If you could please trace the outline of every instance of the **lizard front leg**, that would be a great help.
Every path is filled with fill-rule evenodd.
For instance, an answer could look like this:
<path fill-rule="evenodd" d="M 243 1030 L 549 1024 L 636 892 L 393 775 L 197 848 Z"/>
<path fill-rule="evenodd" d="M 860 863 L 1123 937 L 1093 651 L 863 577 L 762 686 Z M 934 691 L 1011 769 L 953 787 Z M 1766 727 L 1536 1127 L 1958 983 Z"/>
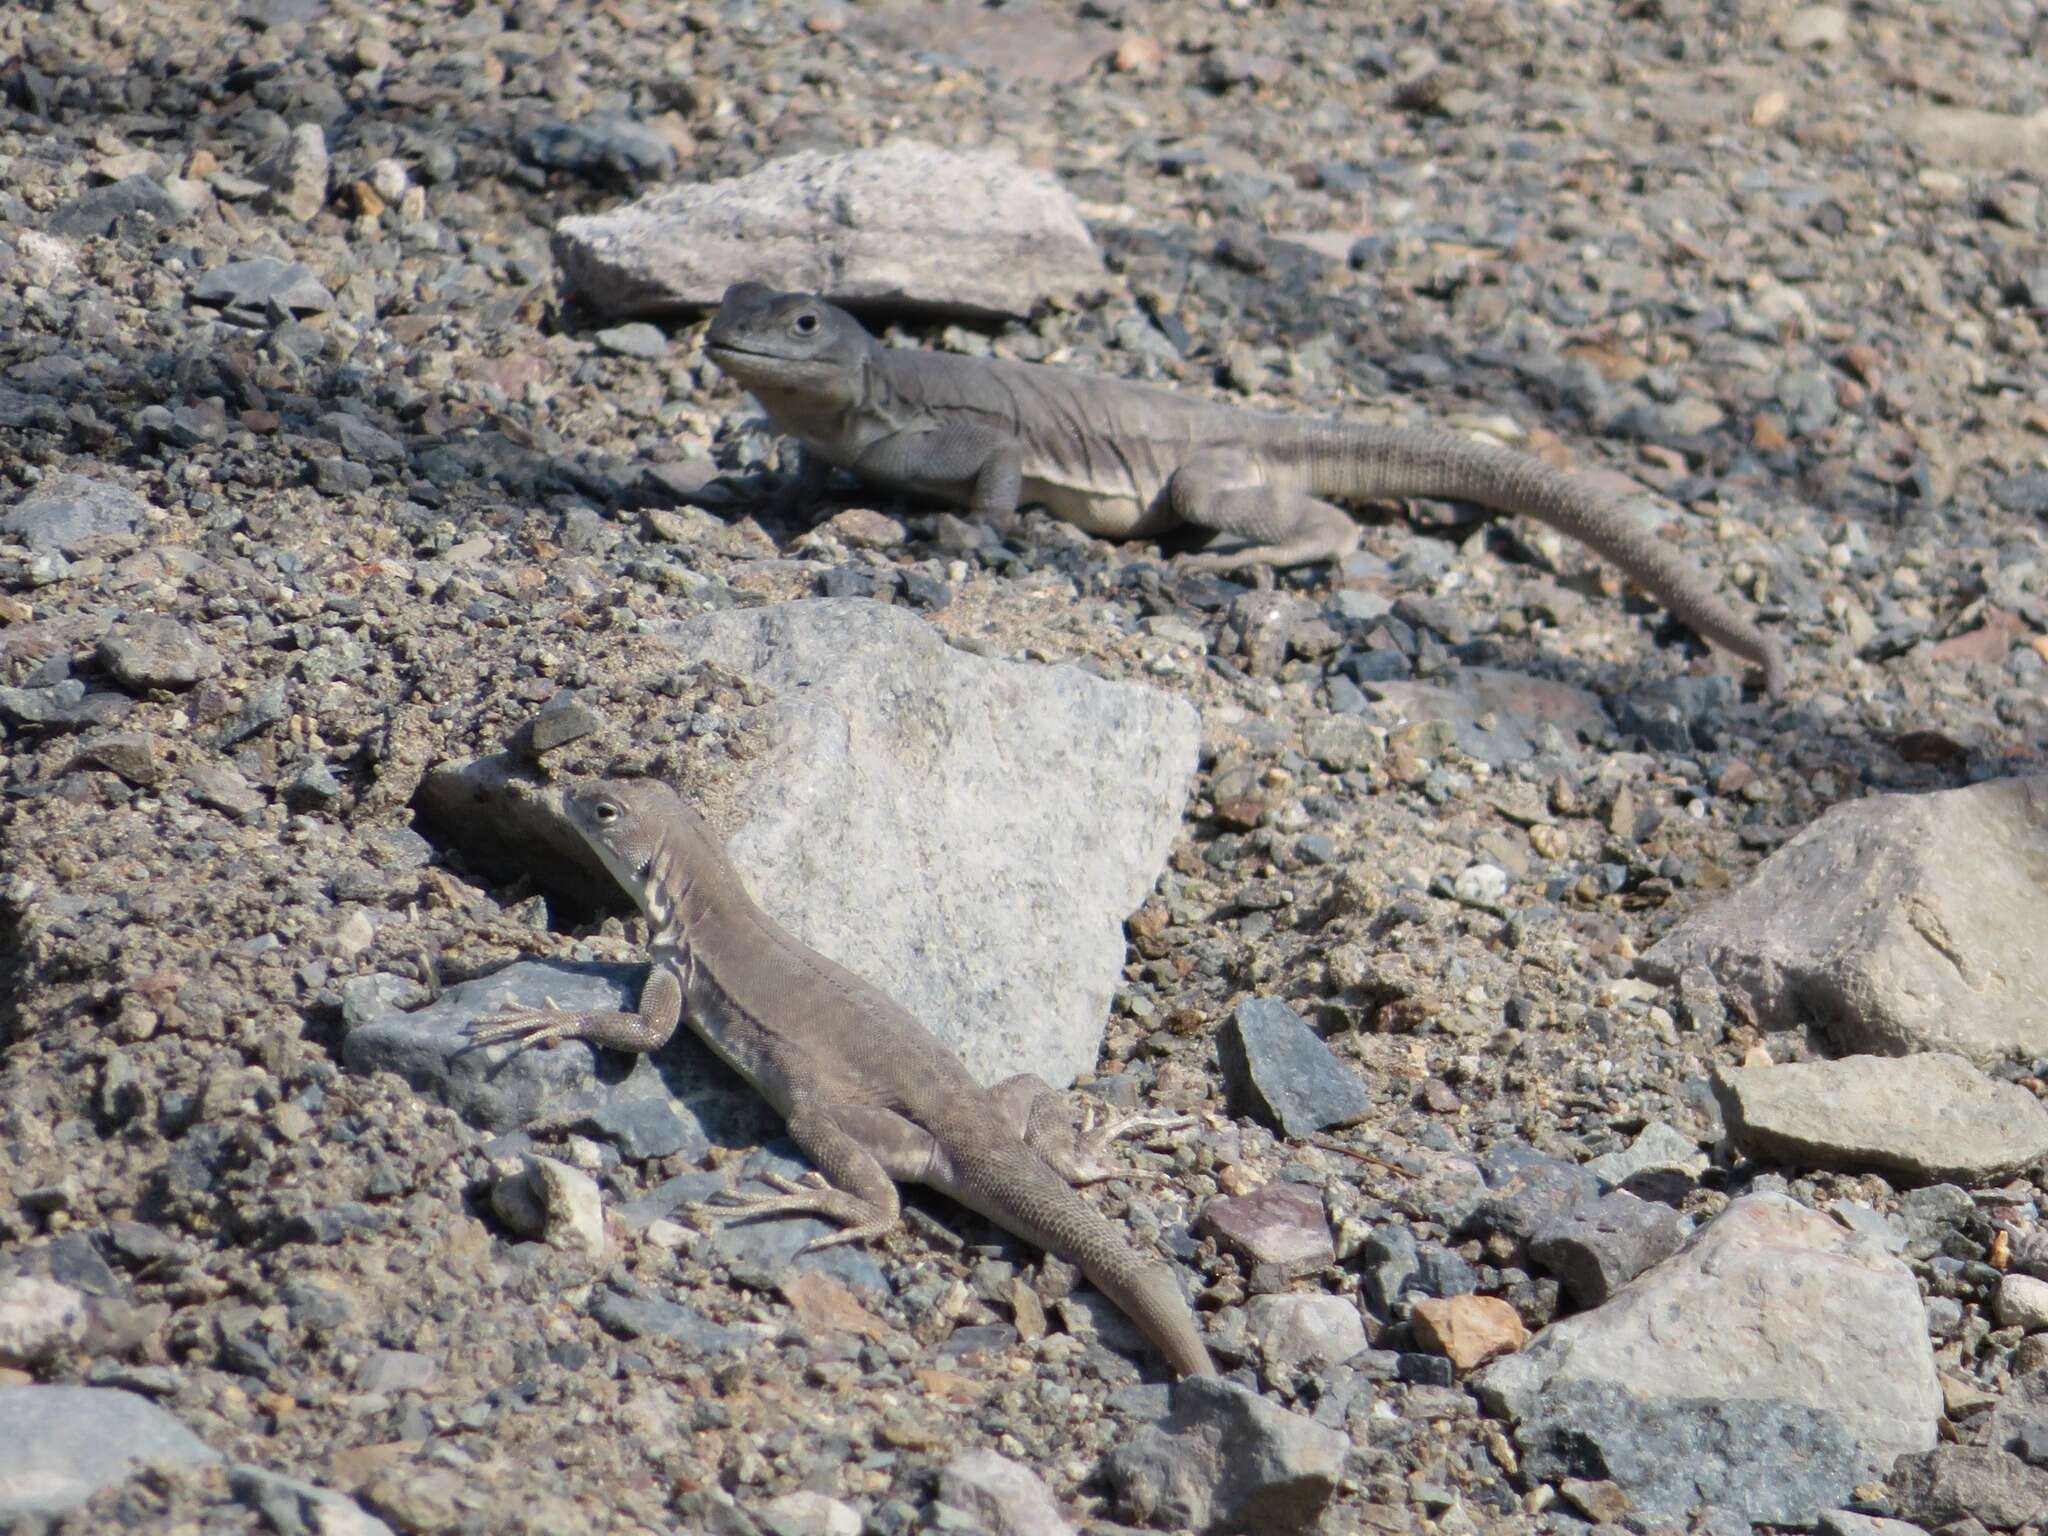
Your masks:
<path fill-rule="evenodd" d="M 1156 1177 L 1148 1171 L 1110 1163 L 1105 1156 L 1114 1140 L 1152 1129 L 1172 1129 L 1191 1123 L 1191 1116 L 1138 1113 L 1103 1113 L 1091 1097 L 1082 1096 L 1082 1123 L 1075 1127 L 1071 1100 L 1033 1074 L 1020 1073 L 997 1084 L 988 1091 L 1010 1132 L 1028 1145 L 1071 1184 L 1086 1184 L 1114 1178 Z"/>
<path fill-rule="evenodd" d="M 533 1046 L 551 1046 L 565 1040 L 578 1039 L 619 1050 L 641 1053 L 656 1051 L 668 1042 L 682 1017 L 684 997 L 680 978 L 666 965 L 654 965 L 644 983 L 637 1013 L 614 1010 L 564 1010 L 550 1004 L 541 1008 L 515 1007 L 468 1025 L 466 1032 L 472 1045 L 480 1046 L 509 1040 L 518 1042 L 521 1049 Z"/>
<path fill-rule="evenodd" d="M 793 1106 L 786 1120 L 793 1138 L 818 1171 L 801 1183 L 777 1176 L 767 1178 L 781 1193 L 765 1196 L 725 1196 L 717 1203 L 736 1219 L 813 1213 L 842 1224 L 842 1230 L 809 1241 L 801 1252 L 880 1237 L 895 1229 L 901 1220 L 897 1179 L 923 1180 L 937 1147 L 929 1133 L 891 1111 L 856 1105 L 800 1104 Z"/>
<path fill-rule="evenodd" d="M 855 473 L 880 483 L 964 505 L 1002 531 L 1013 522 L 1022 490 L 1022 449 L 1017 440 L 999 429 L 966 423 L 953 423 L 897 432 L 871 443 L 854 462 Z"/>
<path fill-rule="evenodd" d="M 1253 458 L 1234 448 L 1196 451 L 1175 470 L 1166 492 L 1175 514 L 1191 525 L 1244 539 L 1247 546 L 1226 552 L 1196 554 L 1182 557 L 1183 568 L 1199 571 L 1224 571 L 1254 566 L 1282 567 L 1342 559 L 1358 547 L 1362 531 L 1344 508 L 1296 490 L 1268 483 Z"/>

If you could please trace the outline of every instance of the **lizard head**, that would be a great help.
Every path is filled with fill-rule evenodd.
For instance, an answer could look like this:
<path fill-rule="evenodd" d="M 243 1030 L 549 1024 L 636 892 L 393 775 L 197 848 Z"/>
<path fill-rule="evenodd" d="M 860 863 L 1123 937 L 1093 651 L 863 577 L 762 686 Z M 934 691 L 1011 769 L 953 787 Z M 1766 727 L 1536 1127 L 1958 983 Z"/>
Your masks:
<path fill-rule="evenodd" d="M 812 294 L 779 292 L 762 284 L 749 282 L 729 286 L 707 332 L 705 347 L 710 359 L 756 397 L 795 396 L 812 403 L 853 404 L 860 391 L 865 355 L 874 342 L 853 316 Z"/>
<path fill-rule="evenodd" d="M 657 929 L 669 923 L 671 899 L 680 884 L 679 875 L 711 867 L 724 859 L 718 843 L 701 819 L 674 790 L 656 780 L 589 780 L 570 787 L 559 799 L 564 815 L 607 869 Z"/>

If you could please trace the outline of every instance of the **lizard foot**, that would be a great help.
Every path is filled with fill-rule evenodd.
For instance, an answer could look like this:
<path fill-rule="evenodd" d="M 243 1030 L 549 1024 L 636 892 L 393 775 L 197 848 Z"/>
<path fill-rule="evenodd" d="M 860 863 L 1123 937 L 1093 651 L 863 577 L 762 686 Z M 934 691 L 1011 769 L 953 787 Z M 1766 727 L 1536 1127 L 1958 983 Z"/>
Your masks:
<path fill-rule="evenodd" d="M 897 1227 L 900 1219 L 895 1214 L 881 1212 L 864 1200 L 835 1188 L 813 1170 L 800 1183 L 774 1173 L 763 1175 L 763 1179 L 782 1193 L 774 1195 L 749 1196 L 727 1191 L 714 1196 L 710 1203 L 719 1208 L 728 1220 L 746 1220 L 785 1215 L 817 1215 L 843 1224 L 840 1230 L 811 1239 L 798 1250 L 799 1255 L 843 1244 L 881 1237 Z"/>
<path fill-rule="evenodd" d="M 515 1007 L 469 1024 L 464 1032 L 471 1044 L 480 1046 L 509 1041 L 519 1042 L 522 1047 L 551 1047 L 565 1040 L 576 1038 L 579 1021 L 574 1013 L 560 1008 L 551 997 L 543 997 L 543 1007 Z"/>
<path fill-rule="evenodd" d="M 1167 1171 L 1137 1169 L 1107 1162 L 1105 1154 L 1116 1139 L 1154 1129 L 1178 1129 L 1194 1123 L 1194 1116 L 1181 1114 L 1131 1113 L 1110 1115 L 1098 1124 L 1098 1110 L 1093 1100 L 1083 1099 L 1081 1124 L 1075 1132 L 1069 1182 L 1090 1183 L 1116 1178 L 1136 1180 L 1169 1178 Z"/>

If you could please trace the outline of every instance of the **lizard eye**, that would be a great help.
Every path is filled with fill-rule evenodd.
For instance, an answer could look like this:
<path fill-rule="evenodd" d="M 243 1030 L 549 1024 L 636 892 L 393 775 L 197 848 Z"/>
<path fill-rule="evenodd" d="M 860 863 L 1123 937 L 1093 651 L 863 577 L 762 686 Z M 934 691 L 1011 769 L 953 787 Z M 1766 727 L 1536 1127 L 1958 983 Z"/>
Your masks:
<path fill-rule="evenodd" d="M 818 316 L 813 312 L 806 311 L 797 315 L 792 322 L 792 329 L 795 334 L 801 336 L 809 336 L 817 331 L 819 323 Z"/>
<path fill-rule="evenodd" d="M 617 806 L 608 802 L 601 802 L 593 810 L 594 820 L 603 825 L 609 825 L 618 819 L 619 811 Z"/>

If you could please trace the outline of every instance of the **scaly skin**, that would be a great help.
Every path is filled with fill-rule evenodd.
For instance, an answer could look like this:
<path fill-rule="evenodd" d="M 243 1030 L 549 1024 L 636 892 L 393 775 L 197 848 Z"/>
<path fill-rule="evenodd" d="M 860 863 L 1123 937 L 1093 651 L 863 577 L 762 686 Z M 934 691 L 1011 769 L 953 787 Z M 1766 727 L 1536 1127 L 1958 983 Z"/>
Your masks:
<path fill-rule="evenodd" d="M 807 947 L 757 908 L 711 831 L 674 791 L 651 780 L 584 785 L 560 797 L 559 808 L 647 918 L 651 965 L 637 1011 L 516 1009 L 475 1026 L 473 1039 L 543 1045 L 574 1038 L 634 1053 L 660 1049 L 685 1017 L 694 1031 L 774 1106 L 823 1179 L 805 1184 L 777 1180 L 778 1194 L 731 1203 L 740 1216 L 814 1212 L 842 1225 L 812 1247 L 880 1237 L 900 1224 L 898 1180 L 939 1189 L 1012 1233 L 1069 1260 L 1136 1322 L 1179 1375 L 1212 1374 L 1214 1366 L 1169 1270 L 1146 1260 L 1069 1185 L 1115 1175 L 1100 1157 L 1114 1137 L 1179 1121 L 1132 1115 L 1075 1128 L 1060 1096 L 1034 1076 L 1020 1075 L 984 1090 L 946 1046 L 881 991 Z"/>
<path fill-rule="evenodd" d="M 1435 429 L 1367 426 L 1242 411 L 1153 387 L 1030 364 L 881 347 L 849 314 L 813 295 L 781 293 L 751 282 L 730 287 L 706 337 L 707 355 L 759 400 L 776 429 L 798 440 L 808 455 L 802 490 L 814 488 L 825 465 L 843 468 L 871 483 L 968 507 L 1004 526 L 1022 504 L 1038 504 L 1088 532 L 1110 538 L 1156 536 L 1183 522 L 1246 541 L 1242 549 L 1186 557 L 1191 568 L 1216 570 L 1340 560 L 1358 545 L 1360 529 L 1329 497 L 1358 501 L 1418 496 L 1460 500 L 1546 522 L 1609 559 L 1695 632 L 1758 665 L 1773 696 L 1783 690 L 1787 666 L 1778 645 L 1609 495 L 1581 479 L 1514 450 Z"/>

